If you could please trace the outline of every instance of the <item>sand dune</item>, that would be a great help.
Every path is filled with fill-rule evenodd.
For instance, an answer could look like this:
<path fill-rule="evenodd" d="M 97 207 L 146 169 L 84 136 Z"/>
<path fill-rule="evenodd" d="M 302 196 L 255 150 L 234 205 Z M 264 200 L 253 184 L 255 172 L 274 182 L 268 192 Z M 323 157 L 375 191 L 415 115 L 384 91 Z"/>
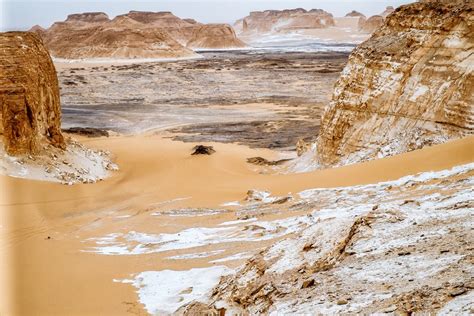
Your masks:
<path fill-rule="evenodd" d="M 311 188 L 343 186 L 370 183 L 396 179 L 402 176 L 430 170 L 440 170 L 474 161 L 474 137 L 463 139 L 384 159 L 337 168 L 302 174 L 261 174 L 245 161 L 246 157 L 257 156 L 276 159 L 277 153 L 267 150 L 254 150 L 241 146 L 225 144 L 213 144 L 217 153 L 211 156 L 189 156 L 193 145 L 169 141 L 158 136 L 142 135 L 130 137 L 116 137 L 105 139 L 81 140 L 89 146 L 106 149 L 116 154 L 116 161 L 122 167 L 114 176 L 98 184 L 69 186 L 0 176 L 1 191 L 0 206 L 3 226 L 1 230 L 2 256 L 10 255 L 14 284 L 10 284 L 15 301 L 6 302 L 9 297 L 2 297 L 2 305 L 17 313 L 28 314 L 39 310 L 50 315 L 80 312 L 87 313 L 124 314 L 128 312 L 143 312 L 132 287 L 111 281 L 116 278 L 128 279 L 131 274 L 146 270 L 199 268 L 209 266 L 208 262 L 220 256 L 169 261 L 163 258 L 174 255 L 184 255 L 190 251 L 177 251 L 116 258 L 81 252 L 88 244 L 87 239 L 118 231 L 133 230 L 152 233 L 177 232 L 185 228 L 204 226 L 215 227 L 220 223 L 237 219 L 231 207 L 222 207 L 222 203 L 243 200 L 248 189 L 270 190 L 276 196 Z M 211 207 L 229 210 L 212 216 L 178 217 L 160 216 L 150 221 L 150 211 L 176 210 L 185 207 L 200 208 Z M 268 245 L 271 241 L 232 245 L 224 254 L 229 255 Z M 230 262 L 231 267 L 242 261 Z"/>

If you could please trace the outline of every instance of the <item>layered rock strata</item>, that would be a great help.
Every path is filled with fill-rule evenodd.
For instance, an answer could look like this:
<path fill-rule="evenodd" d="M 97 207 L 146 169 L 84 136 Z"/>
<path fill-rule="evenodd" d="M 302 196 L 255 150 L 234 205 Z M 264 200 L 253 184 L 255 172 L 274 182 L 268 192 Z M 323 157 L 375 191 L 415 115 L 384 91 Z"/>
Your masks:
<path fill-rule="evenodd" d="M 127 16 L 120 16 L 110 21 L 104 13 L 71 14 L 65 22 L 58 22 L 45 32 L 44 41 L 53 56 L 59 58 L 71 59 L 88 58 L 164 58 L 189 57 L 195 55 L 192 51 L 182 46 L 166 32 L 156 28 L 151 28 L 138 21 Z"/>
<path fill-rule="evenodd" d="M 39 34 L 54 57 L 67 59 L 98 58 L 175 58 L 198 56 L 192 50 L 186 47 L 201 48 L 223 48 L 244 47 L 245 43 L 239 40 L 230 26 L 225 24 L 202 24 L 190 19 L 182 19 L 169 12 L 157 12 L 131 11 L 126 14 L 117 16 L 112 20 L 103 12 L 93 12 L 69 15 L 65 22 L 56 22 L 50 28 L 46 30 L 35 27 L 30 30 Z"/>
<path fill-rule="evenodd" d="M 118 167 L 111 162 L 106 152 L 91 150 L 72 140 L 65 140 L 61 132 L 61 112 L 58 81 L 55 68 L 49 54 L 39 36 L 32 32 L 9 32 L 0 34 L 0 173 L 14 177 L 60 182 L 68 184 L 73 184 L 78 182 L 91 183 L 105 178 L 110 170 L 114 170 Z"/>
<path fill-rule="evenodd" d="M 60 128 L 60 115 L 59 88 L 55 68 L 49 55 L 38 35 L 28 32 L 9 32 L 0 34 L 0 80 L 0 132 L 7 154 L 33 154 L 39 151 L 42 143 L 48 143 L 56 147 L 65 148 L 65 143 Z"/>
<path fill-rule="evenodd" d="M 351 163 L 400 153 L 472 134 L 474 127 L 473 67 L 474 61 L 474 5 L 471 1 L 455 1 L 428 1 L 402 6 L 389 16 L 382 27 L 367 41 L 357 47 L 350 56 L 348 63 L 336 85 L 332 99 L 323 116 L 321 129 L 317 144 L 318 163 L 323 166 Z"/>
<path fill-rule="evenodd" d="M 263 198 L 248 201 L 238 212 L 238 218 L 249 218 L 278 213 L 283 208 L 307 214 L 284 219 L 292 222 L 294 230 L 285 237 L 255 254 L 231 274 L 223 276 L 217 286 L 196 302 L 181 307 L 175 314 L 182 315 L 212 314 L 217 315 L 362 315 L 383 314 L 405 315 L 422 314 L 445 315 L 467 315 L 474 306 L 473 276 L 472 221 L 472 186 L 474 182 L 474 163 L 445 170 L 419 174 L 384 183 L 329 189 L 310 189 L 282 201 L 266 192 Z M 272 235 L 268 224 L 260 226 L 257 220 L 243 228 L 247 232 L 257 228 L 262 236 Z M 284 225 L 278 225 L 274 231 L 285 231 Z"/>

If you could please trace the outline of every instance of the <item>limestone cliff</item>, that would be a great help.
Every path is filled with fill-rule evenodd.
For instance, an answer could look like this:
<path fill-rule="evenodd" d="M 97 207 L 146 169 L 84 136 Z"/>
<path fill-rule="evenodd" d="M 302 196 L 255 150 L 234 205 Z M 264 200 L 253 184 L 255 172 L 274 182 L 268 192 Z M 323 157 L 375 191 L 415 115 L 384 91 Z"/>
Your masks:
<path fill-rule="evenodd" d="M 193 33 L 191 38 L 187 44 L 187 47 L 194 48 L 213 48 L 217 49 L 230 48 L 235 48 L 244 47 L 247 45 L 239 39 L 237 37 L 234 31 L 230 25 L 226 24 L 205 24 L 197 27 Z"/>
<path fill-rule="evenodd" d="M 317 154 L 320 165 L 346 164 L 391 155 L 416 149 L 473 133 L 474 125 L 473 69 L 474 61 L 474 2 L 458 0 L 454 1 L 424 1 L 400 7 L 387 18 L 383 26 L 374 33 L 371 38 L 356 48 L 350 56 L 348 63 L 336 85 L 332 100 L 324 113 L 317 145 Z"/>
<path fill-rule="evenodd" d="M 58 81 L 55 68 L 48 52 L 39 36 L 32 32 L 9 32 L 0 34 L 0 113 L 0 174 L 16 177 L 58 182 L 70 185 L 76 183 L 92 183 L 100 180 L 108 176 L 110 170 L 116 170 L 117 166 L 110 161 L 108 153 L 98 150 L 91 150 L 69 138 L 65 140 L 61 132 L 61 112 Z"/>
<path fill-rule="evenodd" d="M 65 148 L 65 143 L 60 128 L 60 112 L 59 89 L 55 68 L 47 51 L 38 35 L 30 32 L 9 32 L 0 34 L 0 80 L 0 134 L 7 153 L 12 154 L 33 154 L 39 151 L 43 142 L 51 144 L 56 147 Z"/>

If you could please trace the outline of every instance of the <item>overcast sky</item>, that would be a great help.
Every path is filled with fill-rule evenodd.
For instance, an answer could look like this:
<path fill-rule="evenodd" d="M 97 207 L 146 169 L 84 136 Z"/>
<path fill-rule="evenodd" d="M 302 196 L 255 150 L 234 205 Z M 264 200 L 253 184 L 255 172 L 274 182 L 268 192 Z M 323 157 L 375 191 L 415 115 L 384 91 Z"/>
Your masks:
<path fill-rule="evenodd" d="M 320 8 L 332 13 L 336 16 L 342 16 L 354 9 L 368 15 L 378 14 L 383 11 L 386 6 L 391 5 L 395 7 L 415 1 L 405 0 L 238 0 L 127 0 L 81 0 L 0 0 L 0 30 L 25 30 L 36 24 L 47 27 L 56 21 L 63 21 L 68 14 L 75 13 L 97 11 L 105 12 L 112 18 L 117 15 L 125 13 L 131 10 L 158 11 L 171 11 L 176 15 L 182 18 L 193 18 L 201 22 L 222 22 L 231 23 L 238 19 L 247 15 L 251 11 L 271 9 L 284 9 L 301 7 L 307 9 Z"/>

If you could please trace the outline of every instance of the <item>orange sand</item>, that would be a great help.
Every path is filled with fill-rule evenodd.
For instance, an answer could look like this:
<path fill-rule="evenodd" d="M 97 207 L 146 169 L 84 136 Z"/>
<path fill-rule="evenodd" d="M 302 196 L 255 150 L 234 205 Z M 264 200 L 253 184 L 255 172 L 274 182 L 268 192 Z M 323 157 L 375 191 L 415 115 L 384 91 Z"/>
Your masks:
<path fill-rule="evenodd" d="M 140 136 L 93 139 L 81 139 L 87 146 L 110 150 L 114 154 L 121 170 L 105 181 L 95 184 L 69 186 L 0 176 L 0 251 L 1 285 L 7 286 L 0 298 L 0 314 L 47 315 L 114 315 L 130 313 L 144 314 L 132 286 L 111 282 L 115 278 L 128 278 L 130 274 L 148 270 L 183 269 L 208 265 L 207 261 L 198 259 L 175 261 L 166 260 L 163 254 L 115 257 L 79 252 L 86 247 L 85 239 L 100 236 L 110 232 L 132 228 L 151 232 L 178 231 L 187 227 L 215 225 L 222 221 L 236 219 L 234 214 L 223 214 L 204 222 L 202 218 L 164 218 L 159 221 L 150 221 L 149 212 L 156 203 L 182 197 L 191 197 L 165 207 L 214 207 L 226 202 L 243 199 L 248 189 L 266 189 L 277 195 L 300 191 L 308 188 L 341 186 L 371 183 L 396 179 L 406 175 L 431 170 L 440 170 L 474 161 L 474 136 L 464 139 L 384 159 L 344 167 L 299 174 L 282 175 L 258 174 L 256 167 L 246 163 L 245 158 L 255 156 L 275 158 L 277 153 L 267 150 L 255 150 L 232 144 L 212 144 L 217 152 L 211 156 L 189 156 L 194 144 L 175 142 L 151 135 Z M 135 215 L 125 219 L 115 218 L 122 213 Z M 254 247 L 266 246 L 262 243 Z M 229 245 L 236 248 L 240 245 Z"/>

